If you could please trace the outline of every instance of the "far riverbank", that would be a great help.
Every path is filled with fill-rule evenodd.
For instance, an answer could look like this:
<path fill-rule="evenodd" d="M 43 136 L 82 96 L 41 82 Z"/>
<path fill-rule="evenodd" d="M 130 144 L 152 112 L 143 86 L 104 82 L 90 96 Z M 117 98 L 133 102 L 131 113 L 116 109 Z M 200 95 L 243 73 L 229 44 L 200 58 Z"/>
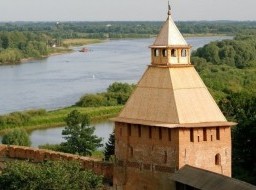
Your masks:
<path fill-rule="evenodd" d="M 63 40 L 62 45 L 58 47 L 48 47 L 48 49 L 49 53 L 47 55 L 43 55 L 39 57 L 30 57 L 22 58 L 19 60 L 15 58 L 11 59 L 11 60 L 15 60 L 17 61 L 7 62 L 0 62 L 0 66 L 7 65 L 15 65 L 25 63 L 30 61 L 34 61 L 44 59 L 53 56 L 60 55 L 73 52 L 75 47 L 79 46 L 83 46 L 97 43 L 101 43 L 107 40 L 99 39 L 89 39 L 79 38 L 75 38 L 73 39 L 67 39 Z M 11 54 L 11 56 L 16 56 L 15 54 Z M 19 53 L 21 53 L 20 51 Z"/>
<path fill-rule="evenodd" d="M 20 127 L 18 128 L 23 128 L 28 131 L 31 131 L 36 129 L 51 128 L 62 126 L 65 126 L 65 119 L 70 112 L 74 110 L 77 110 L 83 114 L 88 114 L 90 117 L 92 122 L 102 121 L 103 120 L 116 116 L 121 110 L 123 106 L 119 106 L 97 107 L 82 107 L 73 106 L 64 108 L 52 111 L 38 110 L 31 110 L 20 112 L 16 112 L 6 115 L 0 115 L 0 134 L 3 134 L 10 129 Z"/>

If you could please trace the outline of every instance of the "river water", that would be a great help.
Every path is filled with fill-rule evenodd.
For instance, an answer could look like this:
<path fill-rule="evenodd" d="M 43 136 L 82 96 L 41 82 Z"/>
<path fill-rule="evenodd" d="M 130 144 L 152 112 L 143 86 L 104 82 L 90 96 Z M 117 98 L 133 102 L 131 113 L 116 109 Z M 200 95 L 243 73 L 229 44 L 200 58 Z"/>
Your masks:
<path fill-rule="evenodd" d="M 86 46 L 90 50 L 86 53 L 82 53 L 77 51 L 83 47 L 74 48 L 75 51 L 71 53 L 53 56 L 44 59 L 32 61 L 18 65 L 10 66 L 0 66 L 0 114 L 5 114 L 10 112 L 30 109 L 43 108 L 50 110 L 72 105 L 85 93 L 93 93 L 103 91 L 112 83 L 116 81 L 132 83 L 136 83 L 142 75 L 146 68 L 150 63 L 150 49 L 147 47 L 153 43 L 153 39 L 126 39 L 124 40 L 112 40 L 97 44 Z M 46 143 L 57 143 L 61 141 L 61 128 L 53 129 L 36 130 L 31 133 L 31 137 L 33 146 Z M 231 39 L 232 37 L 212 36 L 214 37 L 198 37 L 186 38 L 187 42 L 193 46 L 193 50 L 212 41 L 227 39 Z M 102 126 L 112 126 L 111 122 L 96 124 L 96 133 L 107 139 L 113 128 L 107 127 L 110 130 L 100 133 L 105 130 Z"/>

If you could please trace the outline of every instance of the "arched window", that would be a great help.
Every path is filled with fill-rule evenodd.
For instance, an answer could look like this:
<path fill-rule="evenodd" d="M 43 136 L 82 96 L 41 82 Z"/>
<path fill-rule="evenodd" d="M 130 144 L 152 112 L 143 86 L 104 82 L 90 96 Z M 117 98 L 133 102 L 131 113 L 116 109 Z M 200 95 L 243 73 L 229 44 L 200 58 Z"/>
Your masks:
<path fill-rule="evenodd" d="M 171 52 L 171 57 L 176 57 L 177 56 L 176 53 L 176 49 L 172 49 Z"/>
<path fill-rule="evenodd" d="M 215 165 L 221 165 L 221 158 L 220 154 L 216 154 L 215 157 Z"/>
<path fill-rule="evenodd" d="M 159 49 L 154 49 L 154 56 L 157 57 L 159 56 Z"/>
<path fill-rule="evenodd" d="M 163 57 L 167 57 L 167 50 L 165 49 L 163 49 L 162 52 Z"/>
<path fill-rule="evenodd" d="M 182 57 L 186 57 L 187 55 L 187 50 L 186 49 L 182 49 L 181 51 L 181 55 Z"/>

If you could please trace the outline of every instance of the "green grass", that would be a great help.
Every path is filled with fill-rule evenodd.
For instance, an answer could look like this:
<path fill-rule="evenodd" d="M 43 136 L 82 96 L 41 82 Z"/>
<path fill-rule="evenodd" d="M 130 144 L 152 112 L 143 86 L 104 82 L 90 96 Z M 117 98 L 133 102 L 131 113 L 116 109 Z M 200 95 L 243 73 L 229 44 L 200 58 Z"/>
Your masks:
<path fill-rule="evenodd" d="M 119 113 L 123 106 L 119 106 L 97 107 L 80 107 L 72 106 L 70 107 L 69 107 L 52 111 L 48 111 L 43 114 L 36 115 L 30 115 L 27 117 L 29 118 L 24 121 L 20 121 L 16 123 L 13 123 L 9 124 L 5 122 L 6 123 L 0 121 L 0 133 L 4 133 L 8 130 L 12 128 L 18 128 L 20 127 L 25 129 L 28 131 L 35 129 L 44 128 L 49 128 L 54 127 L 61 126 L 65 125 L 65 119 L 68 114 L 73 110 L 75 110 L 75 109 L 84 114 L 88 114 L 91 118 L 92 122 L 101 120 L 113 117 L 117 115 Z M 10 117 L 10 114 L 6 115 L 2 115 L 0 119 L 4 121 L 8 120 L 6 118 Z M 28 115 L 28 111 L 23 111 L 25 112 L 18 112 L 18 113 L 26 115 Z"/>
<path fill-rule="evenodd" d="M 92 153 L 91 157 L 96 159 L 103 160 L 104 158 L 104 152 L 101 150 L 97 150 L 93 152 Z"/>

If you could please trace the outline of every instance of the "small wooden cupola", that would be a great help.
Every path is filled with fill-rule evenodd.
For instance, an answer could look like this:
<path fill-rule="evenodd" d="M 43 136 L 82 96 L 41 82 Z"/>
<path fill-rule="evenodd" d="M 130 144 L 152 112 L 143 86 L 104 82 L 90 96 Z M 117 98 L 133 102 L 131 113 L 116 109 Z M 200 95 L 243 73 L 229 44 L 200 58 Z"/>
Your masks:
<path fill-rule="evenodd" d="M 163 66 L 164 65 L 170 66 L 179 65 L 190 65 L 190 54 L 191 46 L 187 44 L 187 43 L 180 32 L 179 31 L 174 22 L 171 16 L 171 9 L 169 5 L 168 16 L 168 17 L 166 21 L 162 27 L 154 43 L 150 46 L 151 50 L 151 64 L 155 66 L 159 65 Z"/>

